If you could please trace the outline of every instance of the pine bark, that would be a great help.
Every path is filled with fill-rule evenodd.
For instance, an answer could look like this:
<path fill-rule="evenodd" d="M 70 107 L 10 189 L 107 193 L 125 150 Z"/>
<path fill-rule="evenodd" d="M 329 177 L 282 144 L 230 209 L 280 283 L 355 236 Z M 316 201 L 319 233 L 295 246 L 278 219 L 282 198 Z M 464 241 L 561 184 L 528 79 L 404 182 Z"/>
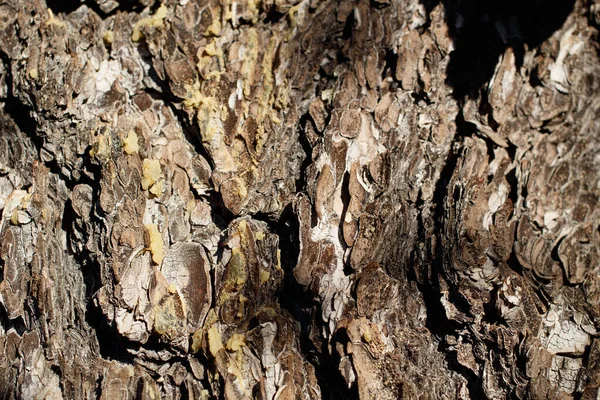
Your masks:
<path fill-rule="evenodd" d="M 0 395 L 11 398 L 378 399 L 446 398 L 595 399 L 600 396 L 600 121 L 599 3 L 593 1 L 277 0 L 88 0 L 84 1 L 2 0 L 0 10 Z"/>

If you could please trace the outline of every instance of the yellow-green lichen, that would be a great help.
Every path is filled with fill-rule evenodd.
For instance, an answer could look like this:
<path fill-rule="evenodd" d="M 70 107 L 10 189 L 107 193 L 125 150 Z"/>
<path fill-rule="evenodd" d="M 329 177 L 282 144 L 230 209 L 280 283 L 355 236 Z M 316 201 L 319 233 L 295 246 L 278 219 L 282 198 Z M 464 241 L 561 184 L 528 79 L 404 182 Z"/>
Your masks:
<path fill-rule="evenodd" d="M 321 94 L 321 100 L 330 104 L 333 99 L 333 89 L 325 89 L 327 90 L 323 90 Z"/>
<path fill-rule="evenodd" d="M 138 137 L 136 133 L 132 130 L 130 130 L 127 137 L 122 141 L 123 147 L 124 152 L 128 154 L 132 154 L 139 151 Z"/>
<path fill-rule="evenodd" d="M 274 35 L 270 39 L 261 64 L 261 70 L 263 79 L 260 90 L 261 94 L 259 100 L 260 108 L 257 116 L 258 128 L 256 135 L 255 144 L 256 153 L 260 153 L 266 142 L 265 131 L 263 122 L 267 116 L 270 116 L 272 121 L 276 123 L 282 122 L 277 117 L 273 109 L 273 105 L 275 100 L 274 95 L 275 84 L 273 67 L 276 51 L 278 46 L 278 42 Z"/>
<path fill-rule="evenodd" d="M 206 327 L 211 327 L 216 324 L 219 320 L 219 318 L 215 311 L 215 308 L 209 310 L 204 323 L 204 327 L 196 330 L 192 336 L 191 349 L 194 354 L 202 349 L 202 345 L 204 341 L 204 336 L 208 337 L 208 328 Z"/>
<path fill-rule="evenodd" d="M 211 13 L 213 17 L 211 23 L 207 29 L 204 33 L 205 36 L 219 36 L 220 33 L 222 28 L 220 11 L 213 9 Z"/>
<path fill-rule="evenodd" d="M 370 343 L 372 339 L 372 334 L 369 326 L 367 325 L 364 330 L 362 334 L 363 339 L 366 343 Z"/>
<path fill-rule="evenodd" d="M 155 264 L 160 265 L 160 264 L 164 258 L 164 253 L 162 236 L 160 233 L 156 224 L 147 224 L 145 226 L 148 232 L 149 236 L 149 244 L 148 249 L 151 253 L 152 259 Z"/>
<path fill-rule="evenodd" d="M 205 96 L 201 91 L 200 87 L 200 83 L 197 81 L 190 85 L 189 84 L 185 86 L 186 91 L 186 95 L 183 103 L 186 108 L 194 109 L 203 110 L 204 114 L 207 118 L 219 115 L 219 107 L 217 102 L 215 98 L 211 96 Z"/>
<path fill-rule="evenodd" d="M 201 351 L 202 338 L 204 331 L 203 329 L 197 329 L 192 336 L 191 345 L 191 349 L 192 353 L 197 353 L 200 349 Z"/>
<path fill-rule="evenodd" d="M 224 348 L 219 330 L 218 329 L 217 324 L 213 324 L 208 330 L 207 335 L 208 339 L 209 351 L 215 358 L 219 351 Z"/>
<path fill-rule="evenodd" d="M 255 25 L 258 21 L 258 19 L 260 11 L 261 0 L 248 0 L 247 7 L 248 5 L 248 10 L 251 15 L 251 22 Z"/>
<path fill-rule="evenodd" d="M 250 28 L 246 33 L 247 40 L 244 61 L 241 70 L 241 76 L 245 77 L 243 88 L 243 93 L 246 98 L 250 98 L 251 90 L 254 84 L 255 70 L 257 62 L 259 50 L 259 40 L 258 33 L 255 28 Z"/>
<path fill-rule="evenodd" d="M 228 264 L 227 271 L 225 277 L 225 286 L 229 291 L 233 291 L 238 289 L 243 286 L 247 278 L 248 272 L 246 268 L 246 262 L 244 254 L 237 247 L 233 247 L 231 257 Z"/>
<path fill-rule="evenodd" d="M 53 13 L 51 9 L 48 9 L 47 11 L 49 19 L 46 22 L 46 26 L 54 25 L 55 26 L 66 28 L 66 23 L 56 18 Z"/>
<path fill-rule="evenodd" d="M 162 176 L 162 173 L 160 163 L 158 160 L 150 159 L 144 159 L 142 167 L 143 171 L 142 180 L 141 185 L 143 190 L 146 190 L 160 180 Z"/>
<path fill-rule="evenodd" d="M 147 18 L 143 18 L 137 22 L 134 25 L 131 37 L 132 41 L 136 42 L 140 40 L 143 36 L 141 29 L 146 26 L 150 27 L 159 28 L 164 28 L 164 20 L 167 14 L 167 8 L 164 4 L 160 4 L 162 5 L 156 10 L 155 14 Z"/>
<path fill-rule="evenodd" d="M 247 399 L 251 398 L 248 392 L 242 371 L 247 369 L 241 352 L 236 352 L 234 356 L 230 358 L 230 363 L 227 368 L 227 372 L 230 378 L 233 378 L 234 383 L 237 388 L 241 391 L 239 398 Z"/>
<path fill-rule="evenodd" d="M 224 129 L 222 120 L 223 108 L 219 107 L 214 97 L 204 96 L 200 91 L 199 83 L 187 87 L 187 94 L 184 103 L 184 107 L 197 109 L 197 114 L 196 116 L 200 130 L 202 141 L 206 146 L 211 154 L 213 160 L 220 172 L 230 172 L 235 171 L 237 167 L 233 157 L 224 141 Z"/>
<path fill-rule="evenodd" d="M 100 159 L 104 159 L 109 157 L 110 153 L 111 140 L 110 136 L 104 134 L 100 134 L 90 150 L 90 156 Z"/>
<path fill-rule="evenodd" d="M 202 77 L 207 80 L 214 78 L 218 81 L 225 70 L 225 64 L 224 60 L 223 51 L 217 43 L 215 38 L 214 40 L 210 42 L 203 48 L 198 49 L 197 55 L 198 59 L 197 68 Z M 207 66 L 210 65 L 214 57 L 217 57 L 218 65 L 219 70 L 214 70 L 207 73 L 204 71 Z"/>
<path fill-rule="evenodd" d="M 236 352 L 240 350 L 242 346 L 245 346 L 245 336 L 242 334 L 234 333 L 229 339 L 226 344 L 226 347 L 228 350 Z"/>
<path fill-rule="evenodd" d="M 114 33 L 112 30 L 108 30 L 104 33 L 103 38 L 103 40 L 106 45 L 111 45 L 114 41 Z"/>
<path fill-rule="evenodd" d="M 175 337 L 179 331 L 184 331 L 184 321 L 181 301 L 177 295 L 169 295 L 160 302 L 160 304 L 154 307 L 154 331 L 161 335 L 166 335 L 171 337 Z"/>
<path fill-rule="evenodd" d="M 161 178 L 161 180 L 159 180 L 150 187 L 148 191 L 153 195 L 156 197 L 160 197 L 162 194 L 164 190 L 164 182 Z"/>
<path fill-rule="evenodd" d="M 260 272 L 260 280 L 261 284 L 266 283 L 270 278 L 270 272 L 267 271 L 263 269 L 261 269 Z"/>
<path fill-rule="evenodd" d="M 238 177 L 236 177 L 232 179 L 233 194 L 234 194 L 241 199 L 245 199 L 248 195 L 248 193 L 246 185 L 244 181 Z"/>
<path fill-rule="evenodd" d="M 298 24 L 298 20 L 300 16 L 299 14 L 301 10 L 303 3 L 301 2 L 296 5 L 291 7 L 288 12 L 288 16 L 292 30 L 296 28 Z"/>

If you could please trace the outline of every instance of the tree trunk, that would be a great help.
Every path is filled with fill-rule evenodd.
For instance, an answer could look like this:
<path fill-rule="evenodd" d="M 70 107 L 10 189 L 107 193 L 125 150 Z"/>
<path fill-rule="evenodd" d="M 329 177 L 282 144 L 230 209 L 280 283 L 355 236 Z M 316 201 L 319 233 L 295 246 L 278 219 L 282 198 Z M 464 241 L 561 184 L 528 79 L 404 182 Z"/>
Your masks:
<path fill-rule="evenodd" d="M 592 1 L 278 0 L 167 0 L 163 3 L 131 0 L 4 0 L 0 5 L 0 392 L 7 398 L 224 398 L 228 399 L 567 398 L 596 399 L 600 394 L 600 64 L 597 40 L 600 4 Z"/>

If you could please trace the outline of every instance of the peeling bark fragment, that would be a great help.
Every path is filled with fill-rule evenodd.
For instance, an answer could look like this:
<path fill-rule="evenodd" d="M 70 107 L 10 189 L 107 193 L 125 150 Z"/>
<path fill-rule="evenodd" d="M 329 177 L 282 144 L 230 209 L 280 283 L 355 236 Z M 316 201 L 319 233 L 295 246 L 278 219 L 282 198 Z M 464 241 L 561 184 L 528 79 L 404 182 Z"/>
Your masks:
<path fill-rule="evenodd" d="M 186 303 L 188 325 L 191 333 L 201 327 L 204 319 L 209 309 L 212 296 L 212 289 L 209 272 L 209 264 L 204 253 L 204 249 L 201 245 L 190 243 L 178 243 L 171 246 L 160 268 L 162 274 L 165 278 L 169 285 L 169 290 L 172 291 L 171 285 L 174 285 L 177 291 L 181 293 Z"/>

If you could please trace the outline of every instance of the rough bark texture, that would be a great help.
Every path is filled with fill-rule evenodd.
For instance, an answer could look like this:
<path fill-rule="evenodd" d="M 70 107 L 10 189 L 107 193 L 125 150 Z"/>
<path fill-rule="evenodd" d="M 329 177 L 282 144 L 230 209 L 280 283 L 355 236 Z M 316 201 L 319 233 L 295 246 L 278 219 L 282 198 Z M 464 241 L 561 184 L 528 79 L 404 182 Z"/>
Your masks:
<path fill-rule="evenodd" d="M 225 398 L 229 399 L 406 398 L 598 398 L 600 383 L 600 64 L 597 42 L 600 4 L 592 1 L 244 0 L 119 1 L 3 0 L 0 4 L 0 392 L 5 398 Z"/>

